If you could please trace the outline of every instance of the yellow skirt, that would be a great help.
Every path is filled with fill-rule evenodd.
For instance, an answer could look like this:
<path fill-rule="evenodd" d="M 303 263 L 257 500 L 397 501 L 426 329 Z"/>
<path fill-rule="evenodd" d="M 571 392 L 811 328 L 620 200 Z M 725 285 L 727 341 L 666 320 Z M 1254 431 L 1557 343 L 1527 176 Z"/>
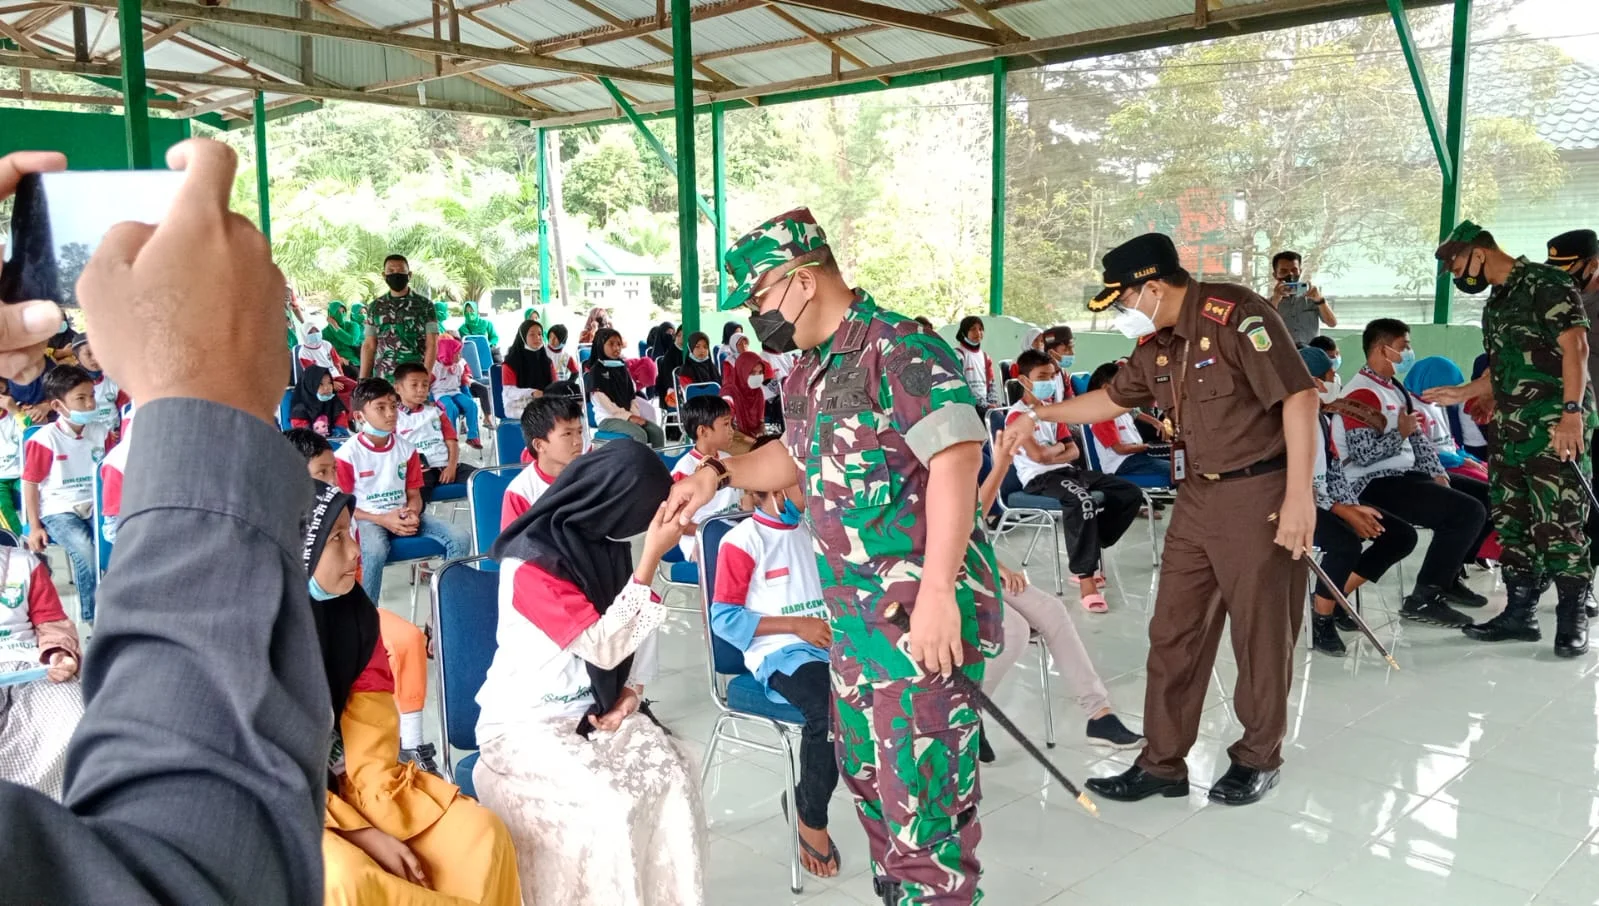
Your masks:
<path fill-rule="evenodd" d="M 435 824 L 406 842 L 421 861 L 433 890 L 428 890 L 387 872 L 356 846 L 331 829 L 324 832 L 325 902 L 330 906 L 519 906 L 521 899 L 515 852 L 500 820 L 473 800 L 458 796 Z"/>

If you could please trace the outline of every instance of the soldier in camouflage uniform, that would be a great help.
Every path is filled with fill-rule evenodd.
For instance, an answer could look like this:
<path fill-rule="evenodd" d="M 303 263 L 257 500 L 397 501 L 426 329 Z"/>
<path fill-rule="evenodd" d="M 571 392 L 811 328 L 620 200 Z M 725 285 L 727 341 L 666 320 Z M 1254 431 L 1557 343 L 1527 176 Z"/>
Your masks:
<path fill-rule="evenodd" d="M 838 272 L 823 232 L 807 209 L 796 209 L 773 219 L 737 241 L 725 258 L 735 288 L 723 308 L 752 307 L 751 325 L 763 344 L 780 352 L 807 349 L 783 387 L 787 442 L 708 466 L 678 484 L 667 510 L 692 514 L 720 485 L 770 491 L 792 483 L 800 470 L 835 642 L 830 653 L 836 702 L 834 734 L 843 779 L 853 793 L 870 845 L 876 891 L 886 904 L 967 904 L 979 902 L 978 713 L 949 675 L 955 669 L 980 682 L 986 658 L 998 653 L 1002 636 L 995 557 L 975 517 L 975 490 L 985 432 L 955 354 L 943 340 L 911 319 L 883 310 L 866 291 L 850 289 Z M 896 605 L 910 613 L 910 633 L 903 637 L 885 616 Z"/>
<path fill-rule="evenodd" d="M 1563 233 L 1549 240 L 1546 264 L 1563 270 L 1572 276 L 1582 300 L 1583 309 L 1590 322 L 1588 340 L 1588 368 L 1589 386 L 1592 391 L 1599 376 L 1599 235 L 1588 228 Z M 1590 565 L 1599 566 L 1599 545 L 1594 542 L 1599 535 L 1599 508 L 1592 507 L 1591 502 L 1587 529 Z M 1592 450 L 1599 445 L 1599 430 L 1590 435 L 1589 458 L 1596 468 L 1590 475 L 1593 482 L 1599 483 L 1599 457 L 1592 456 Z M 1591 588 L 1586 610 L 1589 620 L 1599 615 Z"/>
<path fill-rule="evenodd" d="M 402 255 L 389 255 L 384 264 L 384 278 L 391 291 L 376 298 L 368 305 L 363 322 L 365 334 L 361 354 L 361 378 L 377 377 L 392 381 L 394 372 L 399 365 L 409 362 L 420 363 L 430 374 L 435 358 L 440 324 L 433 301 L 410 288 L 409 264 Z"/>
<path fill-rule="evenodd" d="M 1502 252 L 1488 232 L 1467 220 L 1455 229 L 1437 251 L 1437 258 L 1450 268 L 1462 292 L 1475 293 L 1493 287 L 1483 318 L 1483 339 L 1490 366 L 1479 379 L 1457 388 L 1437 388 L 1427 398 L 1450 405 L 1492 391 L 1494 399 L 1494 439 L 1489 462 L 1491 508 L 1503 550 L 1501 565 L 1507 592 L 1506 610 L 1488 622 L 1462 629 L 1472 639 L 1537 641 L 1542 637 L 1535 612 L 1538 599 L 1553 581 L 1558 593 L 1555 654 L 1574 658 L 1588 650 L 1585 606 L 1592 577 L 1585 527 L 1590 503 L 1579 479 L 1590 470 L 1583 443 L 1596 424 L 1594 397 L 1587 383 L 1587 336 L 1589 321 L 1569 273 Z"/>

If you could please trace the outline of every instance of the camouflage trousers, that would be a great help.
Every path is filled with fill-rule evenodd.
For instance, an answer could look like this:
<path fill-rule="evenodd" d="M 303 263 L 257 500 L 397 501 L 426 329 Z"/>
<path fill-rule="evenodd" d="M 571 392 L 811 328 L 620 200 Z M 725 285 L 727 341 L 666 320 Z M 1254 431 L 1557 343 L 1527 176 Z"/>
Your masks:
<path fill-rule="evenodd" d="M 1588 579 L 1593 572 L 1589 560 L 1589 539 L 1586 526 L 1591 505 L 1572 465 L 1549 453 L 1512 461 L 1497 449 L 1490 457 L 1490 502 L 1493 522 L 1503 548 L 1501 562 L 1504 572 L 1543 578 L 1566 576 Z M 1577 466 L 1586 477 L 1592 469 L 1586 453 Z"/>
<path fill-rule="evenodd" d="M 856 799 L 857 810 L 867 835 L 875 877 L 899 884 L 897 894 L 884 900 L 890 904 L 976 904 L 983 898 L 978 886 L 981 871 L 976 851 L 981 835 L 977 809 L 980 799 L 978 772 L 978 715 L 975 705 L 947 679 L 929 677 L 849 685 L 833 672 L 836 707 L 835 738 L 843 781 Z"/>

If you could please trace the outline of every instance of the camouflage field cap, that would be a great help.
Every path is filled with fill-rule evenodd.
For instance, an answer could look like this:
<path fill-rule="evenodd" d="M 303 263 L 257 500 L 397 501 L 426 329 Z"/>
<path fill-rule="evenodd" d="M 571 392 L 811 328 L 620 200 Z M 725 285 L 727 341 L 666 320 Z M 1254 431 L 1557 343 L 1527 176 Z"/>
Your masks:
<path fill-rule="evenodd" d="M 1453 260 L 1456 255 L 1472 246 L 1473 242 L 1486 231 L 1480 226 L 1469 220 L 1461 222 L 1449 235 L 1436 251 L 1435 256 L 1437 260 L 1447 263 Z"/>
<path fill-rule="evenodd" d="M 726 299 L 718 308 L 723 311 L 739 308 L 748 302 L 756 284 L 763 275 L 773 269 L 827 245 L 826 235 L 807 207 L 800 207 L 778 215 L 735 241 L 726 252 L 724 260 L 732 285 Z"/>

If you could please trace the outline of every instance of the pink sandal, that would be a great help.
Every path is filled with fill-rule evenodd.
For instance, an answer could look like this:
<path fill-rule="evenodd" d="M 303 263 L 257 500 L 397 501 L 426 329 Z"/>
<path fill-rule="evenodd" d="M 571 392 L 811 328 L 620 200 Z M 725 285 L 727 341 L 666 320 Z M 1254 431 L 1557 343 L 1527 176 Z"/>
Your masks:
<path fill-rule="evenodd" d="M 1083 596 L 1081 600 L 1082 605 L 1088 612 L 1101 614 L 1108 612 L 1108 604 L 1103 594 L 1094 594 Z"/>

